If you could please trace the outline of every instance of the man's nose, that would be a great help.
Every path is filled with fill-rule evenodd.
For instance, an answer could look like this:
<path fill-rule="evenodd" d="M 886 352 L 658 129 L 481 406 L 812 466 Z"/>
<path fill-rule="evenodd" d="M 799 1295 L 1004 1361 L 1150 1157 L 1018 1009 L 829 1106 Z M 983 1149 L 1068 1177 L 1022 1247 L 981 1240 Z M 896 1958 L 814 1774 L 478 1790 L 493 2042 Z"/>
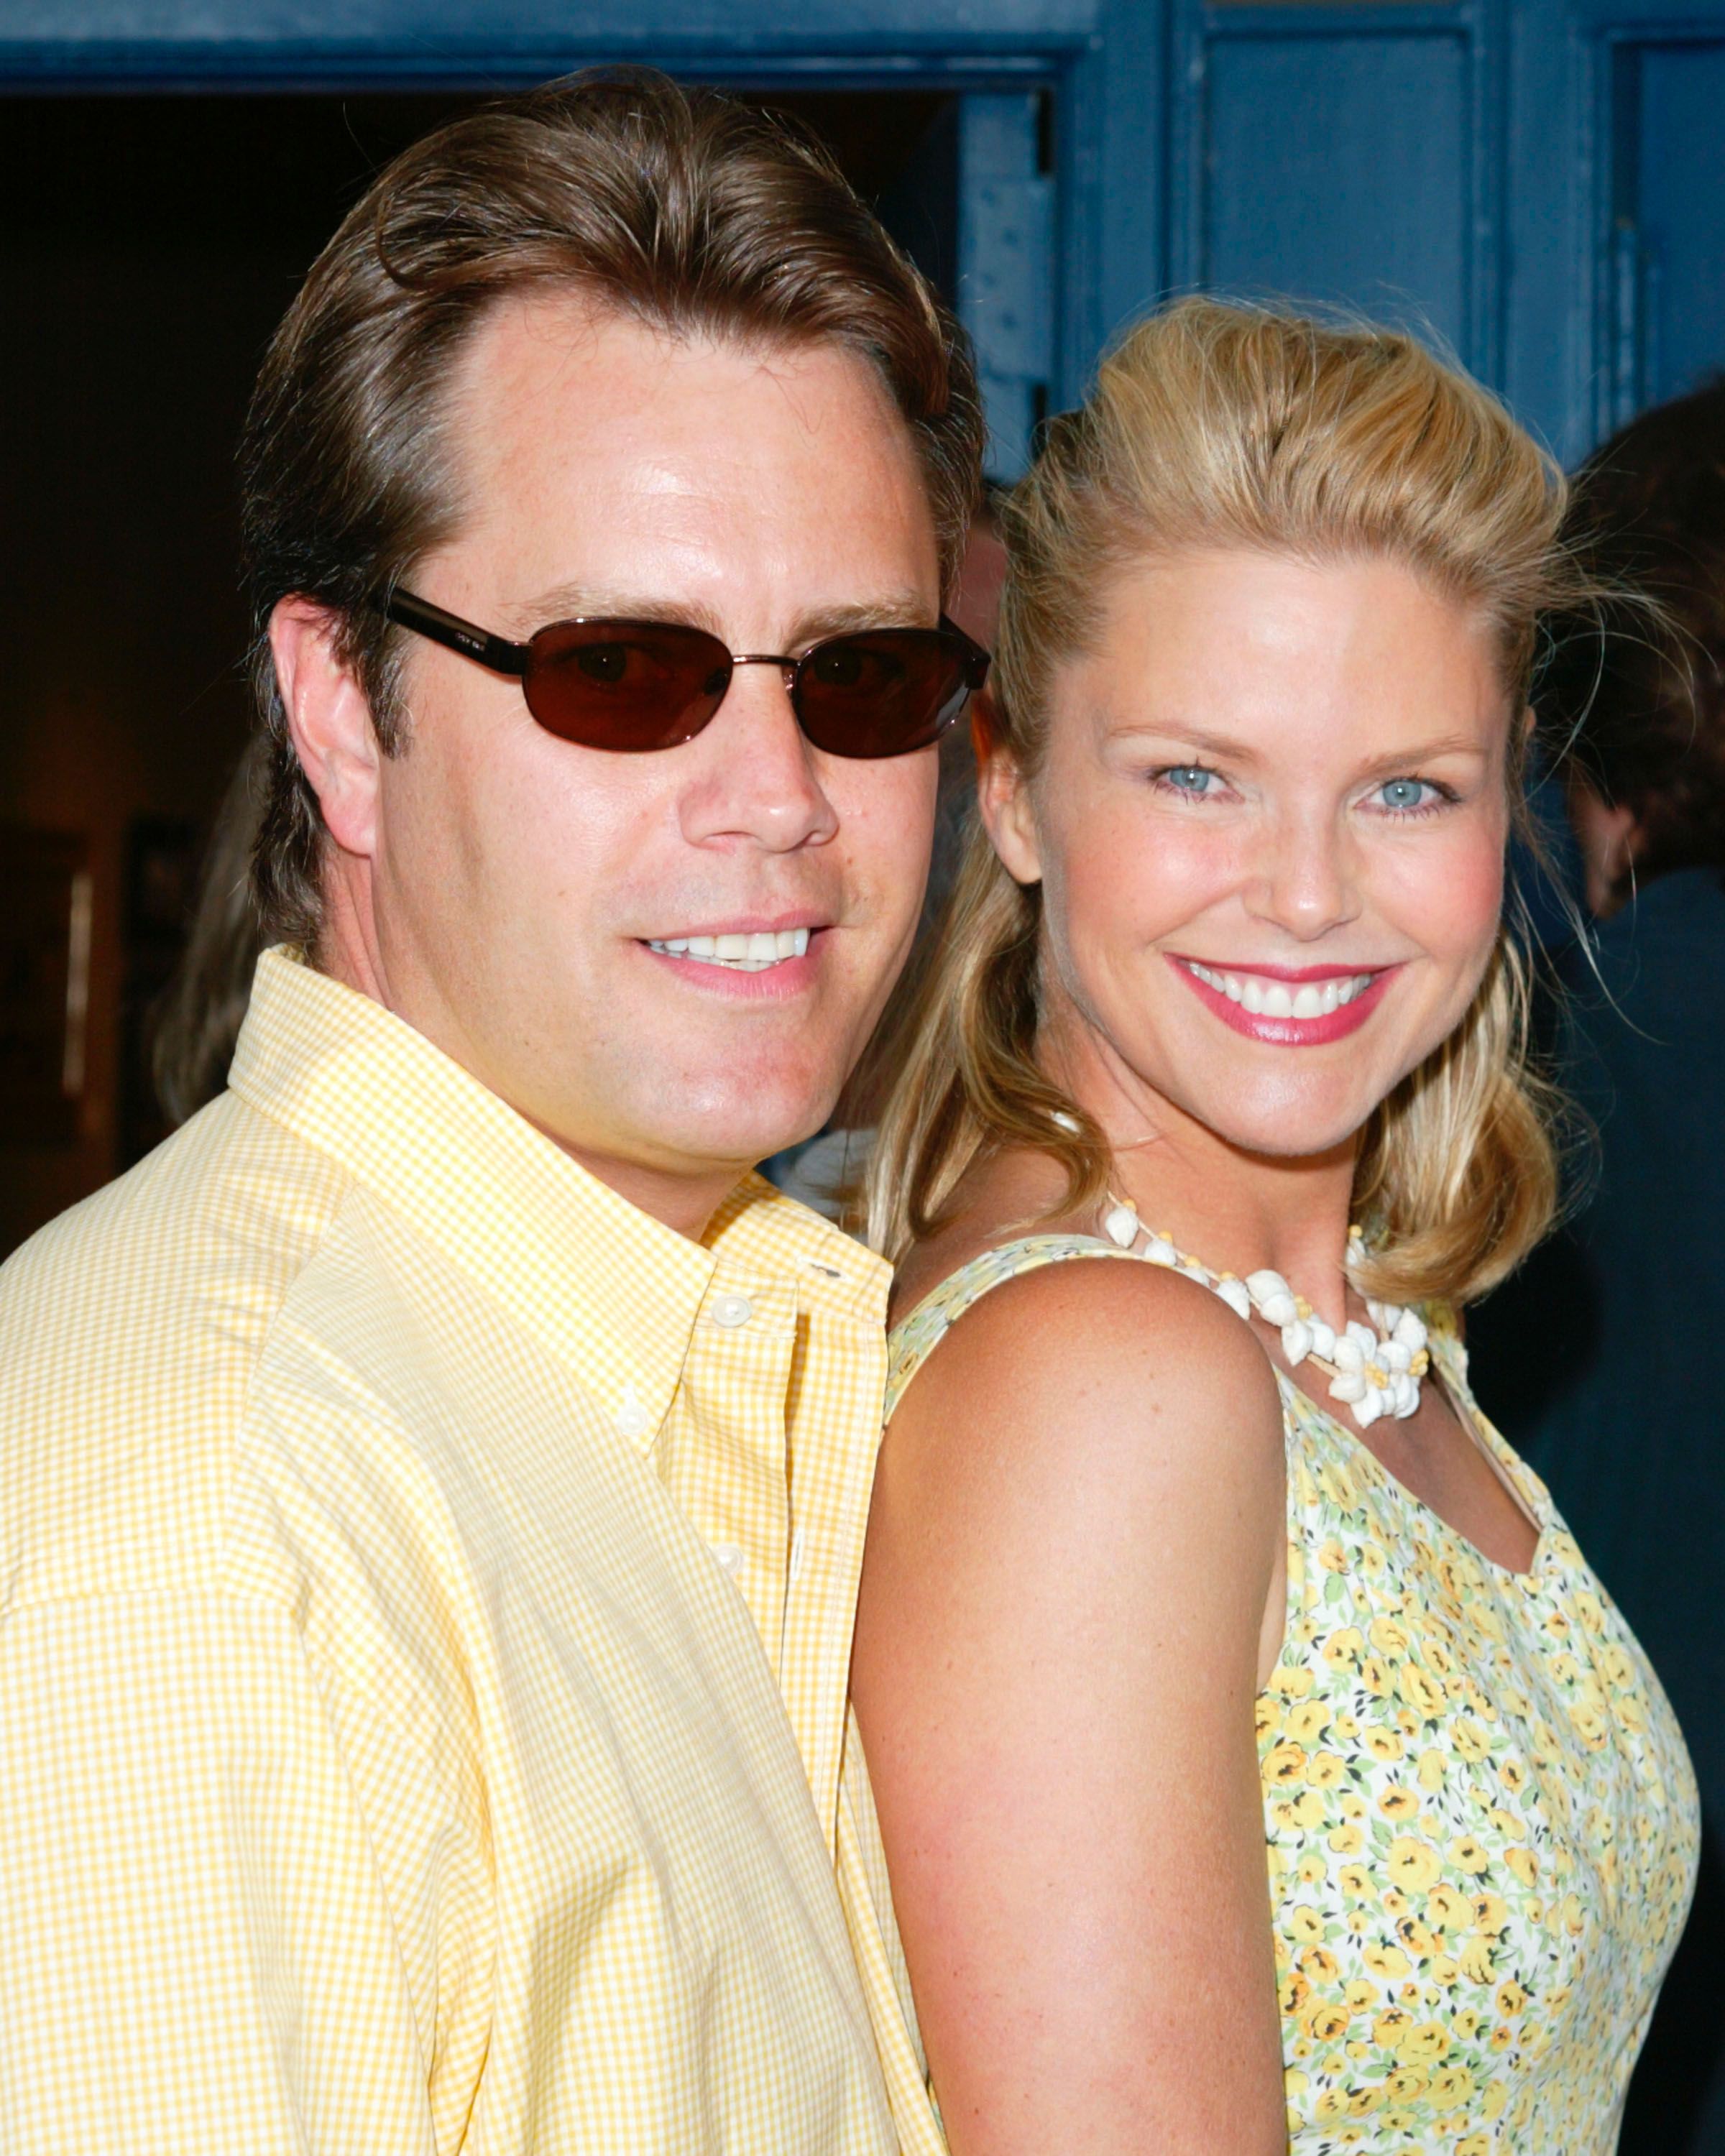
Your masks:
<path fill-rule="evenodd" d="M 1263 837 L 1248 903 L 1254 914 L 1300 941 L 1312 941 L 1357 917 L 1359 911 L 1357 850 L 1345 824 L 1327 812 L 1314 810 L 1280 815 Z"/>
<path fill-rule="evenodd" d="M 770 663 L 737 667 L 719 711 L 692 745 L 698 752 L 679 810 L 684 834 L 694 844 L 743 839 L 771 852 L 787 852 L 831 839 L 838 829 L 838 819 L 817 775 L 814 751 L 798 726 L 790 698 L 788 670 Z"/>

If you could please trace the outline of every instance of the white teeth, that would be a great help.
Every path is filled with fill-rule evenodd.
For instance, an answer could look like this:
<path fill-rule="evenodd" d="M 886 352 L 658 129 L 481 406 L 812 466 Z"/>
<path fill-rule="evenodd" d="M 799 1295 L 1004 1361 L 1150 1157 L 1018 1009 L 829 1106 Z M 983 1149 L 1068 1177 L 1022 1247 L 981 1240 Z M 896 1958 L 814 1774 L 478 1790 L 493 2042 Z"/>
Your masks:
<path fill-rule="evenodd" d="M 693 936 L 649 940 L 649 947 L 663 954 L 682 956 L 735 970 L 754 972 L 766 970 L 788 959 L 806 955 L 811 931 L 806 927 L 778 932 L 731 932 L 717 936 Z"/>
<path fill-rule="evenodd" d="M 1237 975 L 1188 961 L 1189 970 L 1200 980 L 1251 1014 L 1304 1021 L 1329 1015 L 1361 994 L 1377 977 L 1372 973 L 1304 983 L 1295 989 L 1276 981 L 1249 973 Z"/>

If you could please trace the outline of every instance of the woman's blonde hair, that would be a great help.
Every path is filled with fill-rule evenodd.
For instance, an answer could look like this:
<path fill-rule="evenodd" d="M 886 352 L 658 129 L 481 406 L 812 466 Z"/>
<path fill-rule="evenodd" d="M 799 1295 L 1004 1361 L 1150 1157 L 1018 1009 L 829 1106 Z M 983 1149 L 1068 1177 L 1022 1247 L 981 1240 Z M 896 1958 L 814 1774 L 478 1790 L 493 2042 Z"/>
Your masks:
<path fill-rule="evenodd" d="M 1105 361 L 1088 403 L 1051 422 L 1034 466 L 1003 510 L 1009 559 L 997 649 L 993 739 L 1033 779 L 1045 751 L 1052 676 L 1097 636 L 1114 575 L 1150 557 L 1190 548 L 1245 548 L 1317 560 L 1389 557 L 1479 616 L 1495 639 L 1511 714 L 1526 706 L 1543 618 L 1591 603 L 1585 579 L 1558 542 L 1567 492 L 1561 470 L 1487 392 L 1406 334 L 1193 298 L 1171 304 L 1137 326 Z M 975 821 L 937 950 L 891 1054 L 896 1079 L 882 1117 L 865 1192 L 869 1240 L 894 1259 L 938 1224 L 961 1175 L 983 1151 L 1018 1145 L 1054 1156 L 1069 1178 L 1063 1211 L 1101 1204 L 1111 1172 L 1104 1133 L 1037 1061 L 1041 891 L 1014 882 Z M 1362 1136 L 1354 1214 L 1374 1224 L 1372 1255 L 1357 1285 L 1395 1301 L 1476 1297 L 1509 1272 L 1551 1224 L 1558 1192 L 1551 1094 L 1527 1060 L 1529 968 L 1521 942 L 1504 929 L 1471 1005 L 1456 1029 L 1376 1109 Z M 1508 762 L 1512 812 L 1525 829 L 1522 728 L 1512 724 Z"/>

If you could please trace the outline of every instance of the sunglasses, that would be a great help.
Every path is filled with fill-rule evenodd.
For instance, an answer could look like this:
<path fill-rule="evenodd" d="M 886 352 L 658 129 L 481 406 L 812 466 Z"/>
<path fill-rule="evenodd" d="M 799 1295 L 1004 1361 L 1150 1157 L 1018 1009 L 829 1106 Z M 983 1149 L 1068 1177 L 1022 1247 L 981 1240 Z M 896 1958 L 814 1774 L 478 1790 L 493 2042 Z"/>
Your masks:
<path fill-rule="evenodd" d="M 806 737 L 820 751 L 849 758 L 891 758 L 929 747 L 959 714 L 988 676 L 989 654 L 943 616 L 938 629 L 886 628 L 834 636 L 815 644 L 803 655 L 731 654 L 719 638 L 682 624 L 609 619 L 575 619 L 547 624 L 523 643 L 508 642 L 398 588 L 375 602 L 387 619 L 521 684 L 527 707 L 538 724 L 557 738 L 592 748 L 633 753 L 670 748 L 691 740 L 713 719 L 740 665 L 773 665 L 783 671 L 795 717 Z"/>

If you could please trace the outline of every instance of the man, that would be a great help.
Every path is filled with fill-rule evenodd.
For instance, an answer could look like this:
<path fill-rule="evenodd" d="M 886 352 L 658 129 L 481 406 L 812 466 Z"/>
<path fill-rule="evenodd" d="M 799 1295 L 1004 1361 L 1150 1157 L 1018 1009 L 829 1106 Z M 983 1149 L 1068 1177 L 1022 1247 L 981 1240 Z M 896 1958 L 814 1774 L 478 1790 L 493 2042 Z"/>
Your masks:
<path fill-rule="evenodd" d="M 0 2145 L 29 2151 L 890 2150 L 897 2137 L 870 2024 L 880 2031 L 907 2145 L 932 2146 L 881 1916 L 835 1893 L 848 1645 L 883 1377 L 884 1269 L 747 1171 L 824 1121 L 906 955 L 927 870 L 938 732 L 982 670 L 972 647 L 937 625 L 976 488 L 979 422 L 957 334 L 832 169 L 766 120 L 646 76 L 568 85 L 456 123 L 386 172 L 317 263 L 267 356 L 242 456 L 271 773 L 256 879 L 269 928 L 304 947 L 265 953 L 227 1093 L 127 1178 L 44 1232 L 0 1279 Z"/>

